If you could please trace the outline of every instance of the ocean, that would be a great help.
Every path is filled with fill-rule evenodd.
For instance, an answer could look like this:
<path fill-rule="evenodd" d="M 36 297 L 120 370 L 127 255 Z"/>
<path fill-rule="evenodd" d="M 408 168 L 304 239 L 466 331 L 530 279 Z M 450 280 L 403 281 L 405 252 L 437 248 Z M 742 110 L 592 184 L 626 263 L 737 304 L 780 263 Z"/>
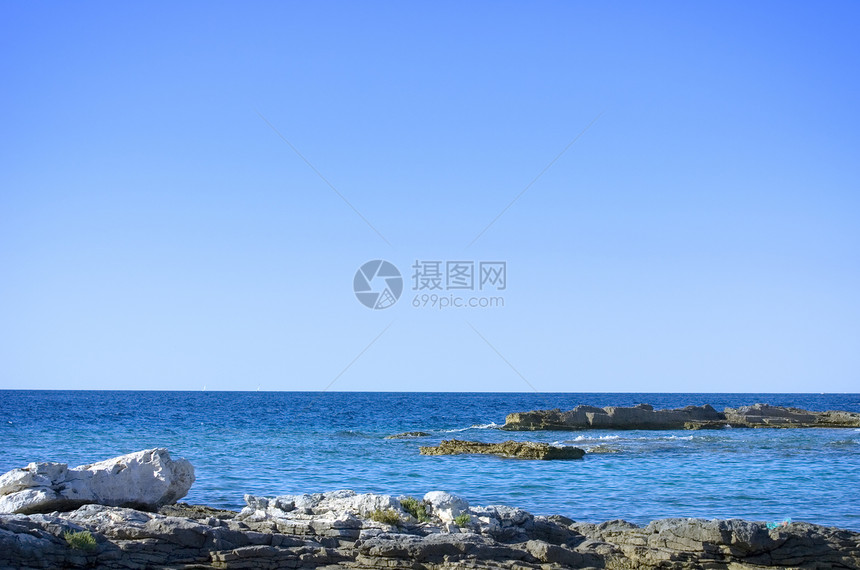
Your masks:
<path fill-rule="evenodd" d="M 640 524 L 666 517 L 741 518 L 760 521 L 794 520 L 860 530 L 860 429 L 732 429 L 697 431 L 504 432 L 498 429 L 510 412 L 553 408 L 570 409 L 579 404 L 628 406 L 646 402 L 659 409 L 711 403 L 717 409 L 760 402 L 815 410 L 836 409 L 860 412 L 860 394 L 814 394 L 446 393 L 50 391 L 0 390 L 0 473 L 36 461 L 56 461 L 75 466 L 151 447 L 167 447 L 174 457 L 185 457 L 195 465 L 197 480 L 184 501 L 240 510 L 245 493 L 268 496 L 346 489 L 418 497 L 431 490 L 445 490 L 462 496 L 474 505 L 502 504 L 524 508 L 536 514 L 561 514 L 581 522 L 623 519 Z M 417 447 L 452 438 L 497 442 L 511 439 L 566 443 L 594 451 L 578 461 L 530 461 L 481 456 L 420 456 Z M 421 430 L 431 435 L 418 439 L 385 439 L 390 434 Z"/>

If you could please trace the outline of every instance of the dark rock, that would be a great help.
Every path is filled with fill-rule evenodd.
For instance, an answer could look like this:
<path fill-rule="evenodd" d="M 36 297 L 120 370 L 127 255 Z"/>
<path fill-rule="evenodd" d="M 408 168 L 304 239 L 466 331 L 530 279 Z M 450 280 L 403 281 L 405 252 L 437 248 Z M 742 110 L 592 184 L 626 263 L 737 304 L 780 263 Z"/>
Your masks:
<path fill-rule="evenodd" d="M 522 550 L 501 544 L 476 534 L 459 533 L 455 534 L 433 534 L 426 536 L 420 536 L 404 534 L 382 534 L 363 543 L 359 548 L 359 552 L 366 557 L 374 557 L 407 559 L 416 563 L 429 562 L 434 563 L 459 561 L 468 558 L 478 558 L 486 560 L 498 559 L 511 561 L 523 559 L 528 554 Z"/>
<path fill-rule="evenodd" d="M 592 406 L 578 406 L 572 410 L 564 412 L 558 409 L 511 413 L 507 416 L 505 424 L 501 429 L 512 431 L 611 429 L 628 430 L 721 429 L 728 426 L 737 427 L 860 427 L 860 413 L 837 411 L 814 412 L 793 408 L 778 407 L 765 404 L 757 404 L 718 412 L 709 405 L 663 410 L 655 410 L 648 404 L 640 404 L 634 407 L 616 407 L 596 408 Z"/>
<path fill-rule="evenodd" d="M 683 429 L 685 424 L 709 422 L 724 420 L 724 416 L 708 405 L 702 406 L 689 406 L 680 409 L 666 410 L 655 410 L 649 405 L 641 404 L 633 408 L 615 407 L 598 408 L 590 406 L 578 406 L 572 410 L 565 412 L 558 410 L 543 410 L 509 414 L 502 429 L 509 430 L 571 430 L 594 429 Z"/>
<path fill-rule="evenodd" d="M 385 437 L 385 439 L 401 439 L 416 438 L 427 437 L 431 435 L 430 433 L 419 431 L 413 431 L 411 432 L 407 432 L 390 435 Z"/>
<path fill-rule="evenodd" d="M 568 567 L 581 567 L 583 560 L 583 556 L 579 553 L 567 548 L 538 540 L 529 540 L 525 546 L 528 553 L 541 562 L 558 564 Z"/>
<path fill-rule="evenodd" d="M 193 505 L 185 503 L 176 503 L 176 504 L 163 506 L 157 511 L 161 514 L 168 516 L 173 516 L 190 518 L 195 519 L 207 519 L 211 518 L 222 519 L 230 519 L 235 518 L 238 513 L 237 511 L 224 510 L 200 505 Z"/>
<path fill-rule="evenodd" d="M 578 447 L 566 446 L 554 446 L 546 443 L 507 441 L 500 443 L 488 443 L 469 441 L 463 441 L 454 439 L 442 441 L 438 447 L 419 447 L 421 455 L 489 454 L 504 457 L 525 459 L 554 460 L 581 459 L 586 452 Z"/>
<path fill-rule="evenodd" d="M 692 422 L 685 422 L 684 429 L 691 430 L 702 430 L 709 429 L 713 430 L 720 429 L 725 429 L 727 426 L 726 422 L 722 420 L 718 420 L 716 421 Z"/>

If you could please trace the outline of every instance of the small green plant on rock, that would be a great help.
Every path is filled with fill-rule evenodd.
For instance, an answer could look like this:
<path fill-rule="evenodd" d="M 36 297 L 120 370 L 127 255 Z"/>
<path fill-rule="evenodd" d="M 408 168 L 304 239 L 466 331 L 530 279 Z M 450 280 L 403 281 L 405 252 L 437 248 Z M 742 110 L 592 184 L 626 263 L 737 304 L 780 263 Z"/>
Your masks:
<path fill-rule="evenodd" d="M 471 516 L 467 513 L 462 513 L 454 518 L 454 523 L 459 527 L 464 527 L 468 526 L 471 522 Z"/>
<path fill-rule="evenodd" d="M 370 514 L 370 519 L 374 521 L 390 525 L 396 525 L 400 522 L 400 518 L 397 512 L 393 509 L 381 510 L 377 509 Z"/>
<path fill-rule="evenodd" d="M 91 532 L 87 531 L 76 531 L 78 532 L 66 531 L 63 536 L 68 544 L 72 549 L 88 551 L 95 550 L 97 547 L 96 541 Z"/>
<path fill-rule="evenodd" d="M 414 517 L 420 522 L 429 522 L 430 518 L 426 511 L 426 505 L 423 501 L 419 501 L 413 497 L 407 497 L 400 502 L 404 510 Z"/>

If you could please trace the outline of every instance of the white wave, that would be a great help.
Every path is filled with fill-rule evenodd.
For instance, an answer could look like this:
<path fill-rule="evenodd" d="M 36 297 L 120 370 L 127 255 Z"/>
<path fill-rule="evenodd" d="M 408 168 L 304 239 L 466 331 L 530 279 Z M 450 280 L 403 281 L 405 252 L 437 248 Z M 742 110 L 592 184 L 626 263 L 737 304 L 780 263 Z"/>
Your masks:
<path fill-rule="evenodd" d="M 501 427 L 501 425 L 494 422 L 491 422 L 487 424 L 477 424 L 464 428 L 441 430 L 440 431 L 444 433 L 450 433 L 461 432 L 466 431 L 472 429 L 497 429 Z"/>
<path fill-rule="evenodd" d="M 852 439 L 848 439 L 844 440 L 840 440 L 832 441 L 828 442 L 828 445 L 835 446 L 856 445 L 860 444 L 860 441 Z"/>
<path fill-rule="evenodd" d="M 616 435 L 592 436 L 588 436 L 580 435 L 572 440 L 567 440 L 574 442 L 594 440 L 613 440 L 620 439 L 620 436 Z"/>
<path fill-rule="evenodd" d="M 631 440 L 640 441 L 657 441 L 676 440 L 693 441 L 691 440 L 707 437 L 705 436 L 694 436 L 660 435 L 654 435 L 652 436 L 642 436 L 631 438 Z"/>

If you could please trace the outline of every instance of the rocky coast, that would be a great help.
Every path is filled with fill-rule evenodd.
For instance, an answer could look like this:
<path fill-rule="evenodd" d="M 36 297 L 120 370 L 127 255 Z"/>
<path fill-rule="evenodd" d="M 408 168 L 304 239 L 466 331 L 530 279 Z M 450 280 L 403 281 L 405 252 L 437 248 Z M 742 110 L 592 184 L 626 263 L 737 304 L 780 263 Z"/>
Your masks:
<path fill-rule="evenodd" d="M 860 533 L 800 522 L 777 524 L 737 520 L 662 519 L 641 527 L 619 520 L 596 524 L 575 521 L 562 516 L 539 516 L 508 505 L 474 506 L 464 498 L 437 490 L 419 498 L 338 491 L 325 493 L 268 497 L 245 495 L 245 508 L 238 512 L 178 503 L 193 481 L 193 468 L 182 459 L 172 460 L 166 450 L 156 448 L 73 469 L 57 464 L 33 464 L 0 476 L 0 503 L 6 512 L 0 515 L 0 568 L 101 568 L 124 569 L 157 568 L 409 568 L 413 569 L 470 568 L 550 569 L 563 568 L 654 569 L 721 568 L 860 568 Z M 69 487 L 77 489 L 71 502 L 63 502 Z"/>
<path fill-rule="evenodd" d="M 625 430 L 655 430 L 745 428 L 831 428 L 860 427 L 860 413 L 841 411 L 811 411 L 795 408 L 757 404 L 735 408 L 725 408 L 721 413 L 709 405 L 660 410 L 656 410 L 649 404 L 640 404 L 633 407 L 598 407 L 581 405 L 569 411 L 553 410 L 537 410 L 509 414 L 501 429 L 511 431 L 610 429 Z"/>

